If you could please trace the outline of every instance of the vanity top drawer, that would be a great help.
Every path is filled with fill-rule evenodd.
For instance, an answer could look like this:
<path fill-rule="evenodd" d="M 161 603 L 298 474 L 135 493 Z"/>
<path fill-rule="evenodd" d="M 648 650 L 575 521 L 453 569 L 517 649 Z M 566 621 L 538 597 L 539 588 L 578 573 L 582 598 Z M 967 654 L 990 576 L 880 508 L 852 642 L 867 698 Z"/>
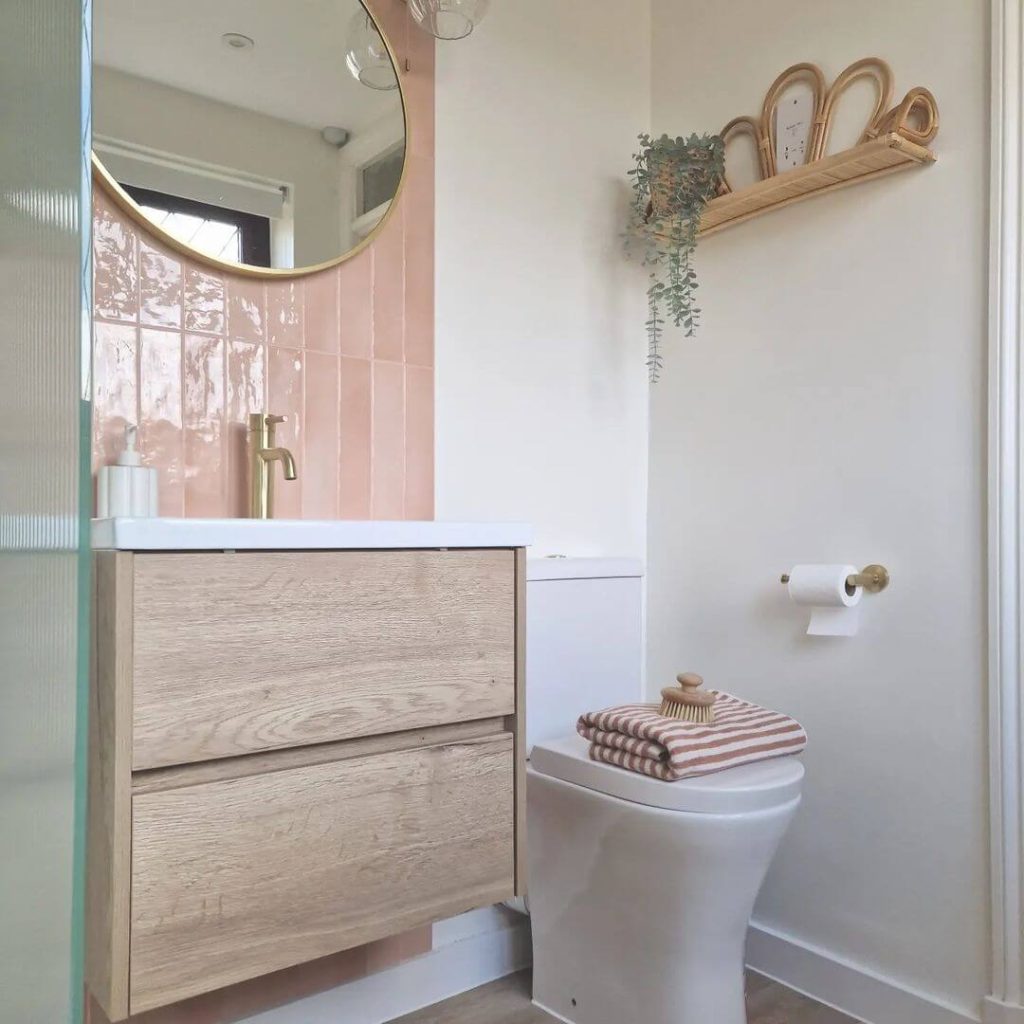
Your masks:
<path fill-rule="evenodd" d="M 132 632 L 132 766 L 139 770 L 515 713 L 515 553 L 503 550 L 137 554 L 134 558 Z"/>

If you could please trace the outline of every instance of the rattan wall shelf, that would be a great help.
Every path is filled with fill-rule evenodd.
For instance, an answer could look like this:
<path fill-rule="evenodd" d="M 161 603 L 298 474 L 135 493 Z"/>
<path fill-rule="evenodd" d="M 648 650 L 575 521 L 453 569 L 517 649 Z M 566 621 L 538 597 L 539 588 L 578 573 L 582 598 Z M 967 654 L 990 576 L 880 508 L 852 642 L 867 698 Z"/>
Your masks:
<path fill-rule="evenodd" d="M 707 204 L 701 221 L 700 236 L 705 237 L 761 215 L 822 194 L 903 170 L 929 165 L 937 159 L 931 150 L 908 140 L 896 133 L 890 133 L 813 162 L 778 174 L 712 200 Z"/>
<path fill-rule="evenodd" d="M 701 222 L 700 236 L 709 235 L 768 212 L 841 188 L 914 167 L 928 166 L 937 159 L 932 151 L 895 133 L 889 133 L 846 150 L 757 182 L 750 186 L 711 200 L 705 209 Z"/>

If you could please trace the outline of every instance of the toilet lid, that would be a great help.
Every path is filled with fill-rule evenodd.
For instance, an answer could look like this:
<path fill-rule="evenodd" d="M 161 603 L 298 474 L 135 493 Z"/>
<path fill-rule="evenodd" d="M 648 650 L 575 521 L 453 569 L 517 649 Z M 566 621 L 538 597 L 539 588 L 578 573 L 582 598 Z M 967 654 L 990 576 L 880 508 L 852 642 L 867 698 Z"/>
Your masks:
<path fill-rule="evenodd" d="M 673 782 L 665 782 L 609 764 L 590 760 L 589 743 L 577 734 L 568 737 L 535 745 L 530 753 L 530 766 L 534 772 L 614 797 L 662 809 L 713 814 L 731 814 L 767 809 L 783 805 L 799 796 L 805 768 L 797 756 L 790 755 Z"/>

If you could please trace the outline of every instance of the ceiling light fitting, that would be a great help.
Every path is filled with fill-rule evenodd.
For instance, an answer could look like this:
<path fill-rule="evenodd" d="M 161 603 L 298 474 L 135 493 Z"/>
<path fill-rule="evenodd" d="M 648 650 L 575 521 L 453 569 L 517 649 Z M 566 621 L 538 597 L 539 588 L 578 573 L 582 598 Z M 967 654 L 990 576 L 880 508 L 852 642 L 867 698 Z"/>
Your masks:
<path fill-rule="evenodd" d="M 378 91 L 390 91 L 398 88 L 398 78 L 386 45 L 370 15 L 364 11 L 358 11 L 349 22 L 347 48 L 345 60 L 349 71 L 361 84 Z"/>
<path fill-rule="evenodd" d="M 420 28 L 439 39 L 452 40 L 464 38 L 471 33 L 487 12 L 490 0 L 405 0 L 415 21 Z"/>

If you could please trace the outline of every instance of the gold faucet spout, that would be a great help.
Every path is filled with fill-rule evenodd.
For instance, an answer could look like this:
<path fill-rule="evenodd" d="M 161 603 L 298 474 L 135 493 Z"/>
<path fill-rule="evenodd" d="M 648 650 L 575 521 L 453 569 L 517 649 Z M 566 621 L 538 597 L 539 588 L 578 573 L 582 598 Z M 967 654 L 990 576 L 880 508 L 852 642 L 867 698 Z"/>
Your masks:
<path fill-rule="evenodd" d="M 249 416 L 248 435 L 250 481 L 250 501 L 249 518 L 268 519 L 273 517 L 274 478 L 273 463 L 281 462 L 283 478 L 287 481 L 297 480 L 297 470 L 294 457 L 288 449 L 275 445 L 275 429 L 277 424 L 284 422 L 284 417 L 257 413 Z"/>
<path fill-rule="evenodd" d="M 265 463 L 280 461 L 282 465 L 284 479 L 290 481 L 297 480 L 297 472 L 294 457 L 288 449 L 281 447 L 268 449 L 259 449 L 258 454 L 259 458 Z"/>

